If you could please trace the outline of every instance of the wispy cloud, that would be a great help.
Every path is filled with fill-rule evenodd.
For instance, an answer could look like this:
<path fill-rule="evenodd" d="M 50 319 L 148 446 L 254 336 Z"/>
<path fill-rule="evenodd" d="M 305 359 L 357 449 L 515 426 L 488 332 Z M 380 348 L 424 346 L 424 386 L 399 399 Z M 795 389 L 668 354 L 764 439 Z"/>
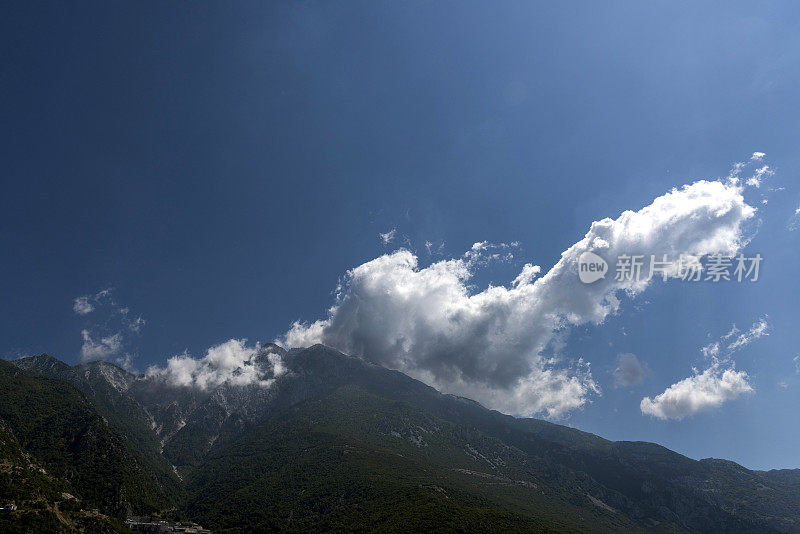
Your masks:
<path fill-rule="evenodd" d="M 97 339 L 93 338 L 90 332 L 84 329 L 81 332 L 83 343 L 81 347 L 81 361 L 85 362 L 95 360 L 106 359 L 119 353 L 122 348 L 122 335 L 119 333 Z"/>
<path fill-rule="evenodd" d="M 749 330 L 738 335 L 735 340 L 728 345 L 729 354 L 736 351 L 751 343 L 755 340 L 768 335 L 769 325 L 765 317 L 758 320 Z"/>
<path fill-rule="evenodd" d="M 390 243 L 395 239 L 397 230 L 394 228 L 384 233 L 378 233 L 380 239 L 384 245 L 388 245 Z"/>
<path fill-rule="evenodd" d="M 430 241 L 426 241 L 424 245 L 428 255 L 432 255 L 436 254 L 439 255 L 443 254 L 445 244 L 444 240 L 437 245 L 435 245 Z"/>
<path fill-rule="evenodd" d="M 94 305 L 90 301 L 91 296 L 81 296 L 74 299 L 73 310 L 76 314 L 81 315 L 85 315 L 92 312 L 94 309 Z"/>
<path fill-rule="evenodd" d="M 106 302 L 113 302 L 111 298 L 112 288 L 106 288 L 94 294 L 83 295 L 75 298 L 73 301 L 73 311 L 78 315 L 86 315 L 94 311 L 99 304 Z"/>
<path fill-rule="evenodd" d="M 146 321 L 143 317 L 139 316 L 131 316 L 127 307 L 120 311 L 122 317 L 122 321 L 126 328 L 132 332 L 138 334 L 145 325 Z"/>
<path fill-rule="evenodd" d="M 103 359 L 110 360 L 114 357 L 113 361 L 122 367 L 133 371 L 132 360 L 133 356 L 129 353 L 125 353 L 125 346 L 130 344 L 131 337 L 135 334 L 139 334 L 146 322 L 143 317 L 132 314 L 129 307 L 120 304 L 113 298 L 113 288 L 105 288 L 93 294 L 83 295 L 75 298 L 73 302 L 73 310 L 76 314 L 85 318 L 85 326 L 81 333 L 82 343 L 80 351 L 81 362 Z"/>
<path fill-rule="evenodd" d="M 130 372 L 138 373 L 133 363 L 133 355 L 129 353 L 124 354 L 114 359 L 114 363 L 123 369 Z"/>
<path fill-rule="evenodd" d="M 787 230 L 792 231 L 797 230 L 800 226 L 800 207 L 795 209 L 795 210 L 792 216 L 791 216 L 787 225 Z"/>
<path fill-rule="evenodd" d="M 760 187 L 764 178 L 775 173 L 766 165 L 765 165 L 755 170 L 754 174 L 746 180 L 746 185 L 756 187 L 756 188 Z"/>

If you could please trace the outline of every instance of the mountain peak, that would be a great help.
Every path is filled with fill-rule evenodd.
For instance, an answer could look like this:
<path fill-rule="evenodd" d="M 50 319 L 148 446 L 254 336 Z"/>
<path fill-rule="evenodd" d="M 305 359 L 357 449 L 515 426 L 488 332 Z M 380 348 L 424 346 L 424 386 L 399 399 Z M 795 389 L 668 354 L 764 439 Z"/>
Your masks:
<path fill-rule="evenodd" d="M 20 358 L 12 361 L 13 364 L 22 369 L 37 374 L 43 374 L 48 375 L 55 371 L 61 373 L 70 369 L 69 365 L 54 357 L 46 353 Z"/>
<path fill-rule="evenodd" d="M 271 342 L 266 342 L 268 343 L 261 344 L 260 347 L 263 351 L 281 354 L 284 354 L 288 351 L 282 347 L 276 344 Z"/>

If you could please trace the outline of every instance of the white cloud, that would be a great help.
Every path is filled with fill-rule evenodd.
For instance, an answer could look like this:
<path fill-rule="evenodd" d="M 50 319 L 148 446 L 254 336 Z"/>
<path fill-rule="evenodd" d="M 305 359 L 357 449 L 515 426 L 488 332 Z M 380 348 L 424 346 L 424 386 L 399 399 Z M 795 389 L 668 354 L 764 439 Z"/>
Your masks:
<path fill-rule="evenodd" d="M 130 309 L 126 306 L 120 305 L 112 296 L 113 288 L 106 288 L 92 295 L 84 295 L 75 298 L 73 302 L 73 311 L 79 315 L 86 315 L 98 309 L 104 310 L 109 316 L 118 315 L 127 328 L 134 332 L 138 333 L 146 321 L 140 316 L 133 319 L 129 318 Z"/>
<path fill-rule="evenodd" d="M 628 353 L 618 355 L 615 368 L 613 372 L 616 387 L 626 387 L 641 384 L 649 374 L 649 370 L 646 364 L 640 362 L 634 354 Z"/>
<path fill-rule="evenodd" d="M 395 239 L 396 235 L 396 228 L 394 228 L 389 231 L 385 233 L 378 233 L 379 237 L 384 245 L 387 245 Z"/>
<path fill-rule="evenodd" d="M 541 267 L 537 265 L 533 265 L 529 263 L 524 265 L 519 275 L 516 277 L 512 283 L 512 287 L 517 287 L 521 285 L 526 285 L 530 284 L 535 277 L 539 275 L 541 271 Z"/>
<path fill-rule="evenodd" d="M 438 245 L 433 245 L 435 244 L 429 241 L 426 241 L 424 245 L 428 255 L 442 255 L 445 247 L 445 241 L 440 241 Z"/>
<path fill-rule="evenodd" d="M 709 367 L 701 373 L 693 368 L 694 375 L 669 386 L 665 391 L 652 399 L 645 397 L 640 404 L 641 413 L 664 419 L 680 419 L 698 412 L 718 407 L 724 402 L 753 391 L 748 382 L 748 376 L 744 371 L 735 371 L 735 364 L 730 357 L 738 350 L 759 338 L 768 335 L 769 325 L 765 317 L 756 321 L 749 330 L 743 332 L 733 325 L 731 329 L 717 341 L 705 345 L 701 350 L 705 358 L 711 360 Z M 725 354 L 721 354 L 722 344 L 733 339 L 727 346 Z"/>
<path fill-rule="evenodd" d="M 800 226 L 800 207 L 795 209 L 794 214 L 790 218 L 787 227 L 788 230 L 791 231 L 797 230 Z"/>
<path fill-rule="evenodd" d="M 129 330 L 136 333 L 140 332 L 142 327 L 147 323 L 140 315 L 134 319 L 129 320 L 126 318 L 125 322 Z"/>
<path fill-rule="evenodd" d="M 793 360 L 795 366 L 795 370 L 799 375 L 800 373 L 800 355 L 798 355 L 794 357 Z"/>
<path fill-rule="evenodd" d="M 740 184 L 742 180 L 741 176 L 744 171 L 760 164 L 764 158 L 765 154 L 761 152 L 754 152 L 749 161 L 743 162 L 738 162 L 734 164 L 727 177 L 730 182 L 736 185 Z M 758 188 L 761 184 L 763 179 L 774 174 L 774 171 L 767 165 L 762 165 L 756 168 L 751 176 L 744 180 L 745 185 Z"/>
<path fill-rule="evenodd" d="M 765 317 L 760 319 L 746 332 L 741 333 L 733 342 L 728 345 L 729 354 L 751 343 L 758 338 L 769 335 L 769 326 Z M 736 332 L 731 331 L 735 334 Z"/>
<path fill-rule="evenodd" d="M 721 337 L 722 340 L 726 341 L 728 340 L 736 334 L 738 334 L 740 331 L 734 323 L 731 328 L 727 333 L 722 336 Z"/>
<path fill-rule="evenodd" d="M 259 346 L 248 347 L 245 340 L 232 339 L 224 343 L 211 347 L 203 358 L 195 359 L 185 353 L 168 359 L 166 367 L 151 366 L 146 373 L 148 377 L 162 379 L 174 386 L 196 387 L 203 390 L 226 384 L 243 386 L 252 384 L 268 387 L 274 382 L 275 378 L 285 373 L 286 369 L 279 354 L 268 350 L 264 352 Z"/>
<path fill-rule="evenodd" d="M 769 176 L 773 174 L 773 172 L 766 164 L 755 171 L 753 175 L 746 180 L 746 185 L 751 186 L 758 188 L 761 184 L 765 176 Z"/>
<path fill-rule="evenodd" d="M 701 350 L 703 354 L 706 358 L 717 359 L 719 355 L 720 350 L 720 346 L 719 342 L 713 342 L 704 346 Z"/>
<path fill-rule="evenodd" d="M 73 310 L 76 314 L 81 315 L 85 315 L 92 312 L 94 309 L 94 305 L 90 301 L 91 296 L 82 296 L 74 298 Z"/>
<path fill-rule="evenodd" d="M 711 253 L 734 254 L 745 244 L 742 225 L 757 211 L 745 202 L 738 181 L 722 181 L 700 181 L 666 193 L 638 211 L 625 211 L 616 219 L 607 218 L 593 223 L 584 238 L 563 252 L 560 260 L 543 277 L 532 279 L 539 266 L 526 265 L 510 287 L 491 286 L 475 293 L 469 281 L 484 260 L 498 254 L 486 250 L 488 243 L 477 243 L 464 256 L 419 267 L 417 255 L 403 249 L 384 255 L 348 271 L 326 318 L 312 323 L 295 323 L 280 341 L 286 346 L 299 347 L 321 342 L 408 374 L 443 390 L 471 397 L 493 408 L 524 415 L 546 413 L 554 418 L 583 405 L 599 389 L 584 361 L 570 366 L 557 359 L 545 358 L 539 353 L 554 339 L 554 330 L 587 323 L 598 324 L 619 308 L 618 291 L 636 293 L 647 288 L 648 281 L 617 281 L 610 276 L 589 286 L 579 283 L 576 262 L 581 253 L 592 249 L 610 259 L 623 253 L 651 252 L 676 258 L 682 253 L 703 256 Z"/>
<path fill-rule="evenodd" d="M 109 301 L 112 305 L 116 305 L 110 297 L 112 290 L 111 288 L 106 288 L 93 295 L 84 295 L 75 298 L 73 302 L 73 311 L 79 315 L 85 315 L 90 313 L 95 310 L 96 306 Z"/>
<path fill-rule="evenodd" d="M 124 346 L 130 344 L 131 334 L 139 334 L 146 321 L 140 316 L 132 318 L 128 307 L 120 305 L 112 296 L 113 288 L 105 288 L 92 295 L 83 295 L 74 299 L 73 309 L 76 314 L 83 316 L 95 311 L 92 316 L 95 320 L 87 323 L 81 333 L 83 342 L 81 349 L 81 360 L 85 362 L 90 360 L 107 359 L 122 352 Z M 126 369 L 133 370 L 132 357 L 130 353 L 115 358 L 114 362 Z"/>
<path fill-rule="evenodd" d="M 674 419 L 679 420 L 696 413 L 719 407 L 723 402 L 732 400 L 744 393 L 751 393 L 753 389 L 748 382 L 748 374 L 742 371 L 736 371 L 733 367 L 722 370 L 720 364 L 716 363 L 701 373 L 694 369 L 694 375 L 684 379 L 670 386 L 662 393 L 653 398 L 647 397 L 641 400 L 640 407 L 642 413 L 662 419 Z"/>
<path fill-rule="evenodd" d="M 601 393 L 601 389 L 592 376 L 589 363 L 581 358 L 563 368 L 554 367 L 556 362 L 544 362 L 540 368 L 521 377 L 512 388 L 504 389 L 477 382 L 463 382 L 453 390 L 474 399 L 478 399 L 484 404 L 505 413 L 546 413 L 548 416 L 558 418 L 584 405 L 588 400 L 588 395 Z M 437 383 L 431 379 L 431 383 Z"/>
<path fill-rule="evenodd" d="M 85 362 L 107 358 L 118 353 L 122 347 L 122 335 L 118 333 L 98 339 L 94 339 L 89 331 L 85 329 L 81 333 L 83 341 L 81 349 L 81 361 Z"/>
<path fill-rule="evenodd" d="M 706 359 L 710 359 L 714 361 L 726 361 L 733 353 L 761 337 L 769 335 L 769 326 L 766 316 L 757 320 L 748 331 L 743 332 L 734 324 L 728 332 L 720 337 L 719 340 L 711 342 L 701 348 L 701 351 Z"/>

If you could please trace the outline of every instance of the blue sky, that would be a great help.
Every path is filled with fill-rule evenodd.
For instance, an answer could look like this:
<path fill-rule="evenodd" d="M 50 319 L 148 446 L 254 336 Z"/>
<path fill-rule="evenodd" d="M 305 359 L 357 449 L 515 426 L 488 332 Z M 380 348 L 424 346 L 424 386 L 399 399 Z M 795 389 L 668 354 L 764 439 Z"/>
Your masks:
<path fill-rule="evenodd" d="M 540 265 L 544 275 L 598 220 L 645 207 L 674 188 L 703 179 L 725 179 L 733 165 L 760 151 L 774 174 L 743 193 L 747 204 L 758 208 L 745 252 L 765 257 L 758 283 L 654 283 L 597 324 L 571 326 L 554 349 L 562 368 L 579 372 L 578 357 L 589 363 L 597 391 L 585 395 L 585 403 L 558 416 L 559 421 L 611 438 L 655 441 L 693 457 L 727 457 L 753 468 L 800 467 L 799 376 L 792 358 L 800 354 L 797 304 L 800 231 L 789 230 L 798 207 L 800 42 L 800 9 L 794 3 L 501 3 L 276 2 L 224 4 L 48 4 L 4 6 L 0 32 L 4 60 L 1 114 L 3 194 L 0 198 L 0 351 L 6 359 L 45 351 L 72 363 L 80 363 L 85 330 L 94 343 L 120 333 L 109 359 L 128 355 L 139 371 L 186 351 L 197 357 L 226 340 L 269 341 L 284 336 L 294 321 L 323 321 L 346 271 L 404 247 L 416 255 L 421 268 L 461 256 L 477 242 L 513 244 L 513 259 L 474 269 L 468 290 L 478 294 L 490 284 L 508 287 L 526 263 Z M 639 402 L 711 366 L 700 349 L 737 327 L 745 331 L 765 317 L 770 333 L 741 348 L 731 359 L 753 390 L 677 421 L 643 414 Z M 650 370 L 639 384 L 618 386 L 614 376 L 620 354 L 632 354 Z M 94 310 L 82 316 L 73 311 L 75 297 L 92 295 Z M 385 245 L 378 235 L 394 229 L 396 238 Z"/>

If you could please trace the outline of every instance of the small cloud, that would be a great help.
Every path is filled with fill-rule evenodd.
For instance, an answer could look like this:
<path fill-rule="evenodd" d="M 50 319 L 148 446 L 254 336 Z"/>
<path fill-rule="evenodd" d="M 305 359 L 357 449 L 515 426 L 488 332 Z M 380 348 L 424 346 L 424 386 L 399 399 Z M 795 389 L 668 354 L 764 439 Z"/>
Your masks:
<path fill-rule="evenodd" d="M 753 390 L 748 381 L 748 374 L 743 371 L 737 371 L 731 357 L 734 352 L 760 338 L 768 335 L 769 326 L 765 316 L 757 321 L 746 331 L 742 332 L 735 325 L 718 341 L 707 344 L 701 350 L 705 358 L 711 360 L 710 366 L 702 372 L 693 369 L 693 375 L 669 386 L 664 392 L 652 398 L 644 397 L 639 405 L 642 413 L 662 419 L 681 419 L 692 414 L 718 407 L 723 403 Z M 721 354 L 721 345 L 733 339 L 727 346 L 725 354 Z"/>
<path fill-rule="evenodd" d="M 704 357 L 708 358 L 715 359 L 719 356 L 719 352 L 720 348 L 719 342 L 714 342 L 708 344 L 704 346 L 701 350 L 704 356 Z"/>
<path fill-rule="evenodd" d="M 800 355 L 798 355 L 793 358 L 796 373 L 800 374 Z"/>
<path fill-rule="evenodd" d="M 117 354 L 122 349 L 122 335 L 118 333 L 98 339 L 93 338 L 89 331 L 85 329 L 81 331 L 83 342 L 81 349 L 81 361 L 86 362 L 96 360 L 106 359 L 110 356 Z"/>
<path fill-rule="evenodd" d="M 700 374 L 694 369 L 694 375 L 684 379 L 670 386 L 662 393 L 653 398 L 647 397 L 643 398 L 640 404 L 642 414 L 650 415 L 660 419 L 669 419 L 680 420 L 693 414 L 717 408 L 727 401 L 733 400 L 743 394 L 750 393 L 754 391 L 748 381 L 748 375 L 743 371 L 736 371 L 732 366 L 723 370 L 717 362 Z"/>
<path fill-rule="evenodd" d="M 84 295 L 75 298 L 73 302 L 73 311 L 79 315 L 85 315 L 94 311 L 97 306 L 107 301 L 114 306 L 115 304 L 112 299 L 109 298 L 113 288 L 106 288 L 93 295 Z"/>
<path fill-rule="evenodd" d="M 730 331 L 721 337 L 721 339 L 726 341 L 728 340 L 736 334 L 738 334 L 740 331 L 735 324 L 733 324 Z"/>
<path fill-rule="evenodd" d="M 766 154 L 763 152 L 754 152 L 751 157 L 751 160 L 759 160 L 763 159 Z"/>
<path fill-rule="evenodd" d="M 139 333 L 141 329 L 147 322 L 139 315 L 138 317 L 132 320 L 126 321 L 127 327 L 128 325 L 129 330 L 135 333 Z"/>
<path fill-rule="evenodd" d="M 445 243 L 444 241 L 441 241 L 437 247 L 431 241 L 426 241 L 425 246 L 426 250 L 429 255 L 438 254 L 442 254 L 444 249 Z"/>
<path fill-rule="evenodd" d="M 628 387 L 641 384 L 650 373 L 649 369 L 646 364 L 639 362 L 638 358 L 633 354 L 629 353 L 626 353 L 617 355 L 616 367 L 613 372 L 615 385 L 617 387 Z"/>
<path fill-rule="evenodd" d="M 774 174 L 774 173 L 766 164 L 764 166 L 756 170 L 753 175 L 746 180 L 746 185 L 751 186 L 758 188 L 761 184 L 763 179 L 767 176 Z"/>
<path fill-rule="evenodd" d="M 114 362 L 124 368 L 133 368 L 130 364 L 131 356 L 127 354 L 119 357 L 132 334 L 139 334 L 146 322 L 142 316 L 133 316 L 129 307 L 119 304 L 113 297 L 113 288 L 105 288 L 94 294 L 80 296 L 74 299 L 73 309 L 76 314 L 85 316 L 93 312 L 92 318 L 97 319 L 87 323 L 81 332 L 82 342 L 80 357 L 82 362 L 101 359 L 108 359 L 118 356 Z"/>
<path fill-rule="evenodd" d="M 133 357 L 130 353 L 127 353 L 123 356 L 117 357 L 113 362 L 120 367 L 125 370 L 133 373 L 137 373 L 137 372 L 133 365 L 132 361 Z"/>
<path fill-rule="evenodd" d="M 94 305 L 90 301 L 91 296 L 82 296 L 74 298 L 73 310 L 76 314 L 81 315 L 85 315 L 92 312 L 94 309 Z"/>
<path fill-rule="evenodd" d="M 744 168 L 746 167 L 747 163 L 743 162 L 736 162 L 732 167 L 727 176 L 728 183 L 734 186 L 738 186 L 740 182 L 739 176 Z"/>
<path fill-rule="evenodd" d="M 769 335 L 769 326 L 765 317 L 760 319 L 746 332 L 741 333 L 733 342 L 728 345 L 729 354 L 751 343 L 758 338 Z M 723 339 L 727 339 L 736 332 L 732 331 L 728 335 L 728 337 L 723 337 Z"/>
<path fill-rule="evenodd" d="M 790 217 L 786 228 L 790 231 L 794 231 L 800 228 L 800 206 L 794 210 L 794 212 Z"/>
<path fill-rule="evenodd" d="M 396 228 L 394 228 L 385 233 L 379 233 L 378 235 L 383 244 L 387 245 L 395 239 L 396 235 Z"/>

